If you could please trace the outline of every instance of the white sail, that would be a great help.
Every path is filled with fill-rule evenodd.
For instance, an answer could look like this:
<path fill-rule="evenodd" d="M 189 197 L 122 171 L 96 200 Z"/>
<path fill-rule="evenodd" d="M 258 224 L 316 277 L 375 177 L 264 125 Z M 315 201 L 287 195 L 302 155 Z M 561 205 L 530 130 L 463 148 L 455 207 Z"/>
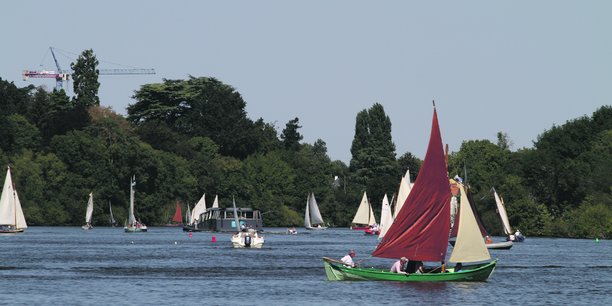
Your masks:
<path fill-rule="evenodd" d="M 116 220 L 115 220 L 112 212 L 112 208 L 110 200 L 108 201 L 109 205 L 110 221 L 112 226 L 114 226 L 116 224 Z"/>
<path fill-rule="evenodd" d="M 24 229 L 28 227 L 26 221 L 25 217 L 23 213 L 19 198 L 16 190 L 14 191 L 15 197 L 15 214 L 16 226 L 14 226 L 18 229 Z"/>
<path fill-rule="evenodd" d="M 307 199 L 305 213 L 304 223 L 304 227 L 308 228 L 311 227 L 310 215 L 310 211 L 309 204 L 311 195 L 309 193 L 309 197 L 308 195 Z"/>
<path fill-rule="evenodd" d="M 367 194 L 368 193 L 364 192 L 362 199 L 354 218 L 352 223 L 357 224 L 361 224 L 370 225 L 376 223 L 372 208 L 367 198 Z"/>
<path fill-rule="evenodd" d="M 203 194 L 201 198 L 194 207 L 191 213 L 191 219 L 190 224 L 196 224 L 199 222 L 200 214 L 204 213 L 206 211 L 205 194 Z"/>
<path fill-rule="evenodd" d="M 503 224 L 505 234 L 508 235 L 513 234 L 505 208 L 504 204 L 503 199 L 499 196 L 494 188 L 492 188 L 494 193 L 494 197 L 496 202 L 499 214 Z"/>
<path fill-rule="evenodd" d="M 218 199 L 218 195 L 216 195 L 213 203 L 212 208 L 218 208 L 219 206 Z"/>
<path fill-rule="evenodd" d="M 314 194 L 315 193 L 311 193 L 308 204 L 310 212 L 310 217 L 311 225 L 324 224 L 324 222 L 319 210 Z"/>
<path fill-rule="evenodd" d="M 382 239 L 390 227 L 393 222 L 393 217 L 392 215 L 390 203 L 389 203 L 387 195 L 385 194 L 383 199 L 382 202 L 381 215 L 380 228 L 379 239 Z"/>
<path fill-rule="evenodd" d="M 86 224 L 91 224 L 91 222 L 93 211 L 93 193 L 90 193 L 89 195 L 89 199 L 87 205 L 85 219 Z"/>
<path fill-rule="evenodd" d="M 401 180 L 394 212 L 393 216 L 396 217 L 399 212 L 403 206 L 412 188 L 412 184 L 410 181 L 410 175 L 409 170 L 407 170 L 405 175 L 403 176 Z"/>
<path fill-rule="evenodd" d="M 130 204 L 128 220 L 128 224 L 133 226 L 136 222 L 136 220 L 134 214 L 134 188 L 136 184 L 135 180 L 135 176 L 134 175 L 131 179 L 130 186 Z"/>
<path fill-rule="evenodd" d="M 191 220 L 191 210 L 189 204 L 188 205 L 187 209 L 185 213 L 185 219 L 187 223 L 188 221 L 188 224 Z"/>
<path fill-rule="evenodd" d="M 461 195 L 459 206 L 459 224 L 456 241 L 451 255 L 448 261 L 455 262 L 475 262 L 488 260 L 491 258 L 483 239 L 474 214 L 472 210 L 465 190 L 463 184 L 457 182 Z"/>
<path fill-rule="evenodd" d="M 2 193 L 0 197 L 0 225 L 16 225 L 15 218 L 15 193 L 13 187 L 12 179 L 10 170 L 10 166 L 7 170 L 6 176 L 3 187 Z"/>

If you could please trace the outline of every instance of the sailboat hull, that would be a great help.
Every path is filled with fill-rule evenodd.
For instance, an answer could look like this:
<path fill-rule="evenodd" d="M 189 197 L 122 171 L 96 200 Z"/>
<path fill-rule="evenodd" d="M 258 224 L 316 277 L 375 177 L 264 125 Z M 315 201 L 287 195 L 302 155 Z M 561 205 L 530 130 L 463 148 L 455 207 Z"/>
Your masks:
<path fill-rule="evenodd" d="M 513 242 L 511 241 L 504 241 L 506 242 L 489 243 L 485 244 L 488 250 L 489 249 L 502 249 L 506 250 L 512 248 L 513 244 Z M 450 240 L 449 238 L 449 244 L 454 247 L 455 243 L 455 238 L 451 238 Z"/>
<path fill-rule="evenodd" d="M 0 229 L 0 234 L 7 234 L 20 233 L 24 232 L 24 229 Z"/>
<path fill-rule="evenodd" d="M 487 244 L 486 243 L 487 249 L 509 249 L 513 246 L 513 242 L 511 241 L 506 241 L 504 242 L 491 243 Z"/>
<path fill-rule="evenodd" d="M 444 273 L 405 274 L 399 274 L 375 268 L 350 268 L 343 265 L 337 261 L 329 258 L 323 258 L 324 266 L 328 281 L 387 281 L 410 282 L 441 282 L 458 281 L 462 282 L 473 281 L 486 281 L 492 273 L 495 268 L 497 260 L 484 264 L 474 266 L 466 267 L 459 272 L 455 272 L 451 269 Z"/>
<path fill-rule="evenodd" d="M 321 226 L 305 226 L 305 229 L 310 230 L 325 230 L 329 227 Z"/>

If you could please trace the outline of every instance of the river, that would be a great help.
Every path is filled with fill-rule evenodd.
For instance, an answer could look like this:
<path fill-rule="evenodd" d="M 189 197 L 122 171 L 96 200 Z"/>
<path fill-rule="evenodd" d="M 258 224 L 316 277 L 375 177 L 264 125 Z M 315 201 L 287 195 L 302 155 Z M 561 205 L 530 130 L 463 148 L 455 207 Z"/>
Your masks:
<path fill-rule="evenodd" d="M 492 257 L 499 259 L 497 267 L 487 282 L 468 283 L 328 282 L 323 269 L 322 257 L 341 258 L 351 248 L 357 251 L 356 260 L 364 260 L 364 266 L 391 267 L 392 260 L 369 257 L 376 244 L 376 237 L 366 236 L 362 232 L 345 229 L 330 229 L 323 231 L 308 231 L 298 227 L 299 235 L 285 235 L 285 228 L 266 228 L 264 249 L 232 249 L 229 234 L 198 232 L 190 236 L 179 228 L 153 227 L 146 233 L 124 233 L 122 228 L 97 227 L 89 231 L 76 227 L 29 227 L 24 234 L 0 235 L 0 304 L 15 305 L 133 305 L 146 304 L 217 305 L 393 305 L 413 304 L 434 305 L 497 305 L 501 304 L 554 305 L 612 305 L 612 245 L 610 240 L 538 238 L 528 237 L 524 243 L 516 243 L 511 250 L 491 250 Z"/>

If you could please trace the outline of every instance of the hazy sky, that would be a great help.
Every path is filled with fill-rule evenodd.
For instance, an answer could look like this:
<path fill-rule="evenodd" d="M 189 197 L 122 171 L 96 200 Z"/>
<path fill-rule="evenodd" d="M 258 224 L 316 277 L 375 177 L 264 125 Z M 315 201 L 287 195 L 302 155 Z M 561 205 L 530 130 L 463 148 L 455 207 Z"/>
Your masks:
<path fill-rule="evenodd" d="M 432 113 L 431 100 L 436 100 L 443 140 L 456 152 L 464 140 L 488 139 L 495 142 L 498 130 L 507 133 L 516 148 L 530 147 L 539 134 L 570 119 L 592 114 L 600 106 L 612 104 L 612 1 L 243 1 L 19 1 L 4 2 L 0 11 L 1 41 L 0 78 L 14 82 L 19 88 L 32 83 L 52 89 L 55 83 L 52 79 L 21 80 L 23 69 L 55 69 L 49 50 L 50 46 L 77 54 L 92 48 L 100 63 L 99 68 L 122 68 L 112 63 L 157 70 L 157 75 L 121 76 L 100 76 L 100 103 L 124 114 L 134 92 L 144 84 L 160 82 L 164 79 L 185 79 L 189 76 L 213 76 L 237 89 L 247 103 L 248 116 L 254 120 L 261 118 L 275 125 L 280 132 L 289 120 L 298 116 L 305 142 L 312 143 L 320 138 L 326 141 L 330 158 L 349 162 L 356 114 L 377 102 L 382 104 L 390 118 L 398 156 L 409 151 L 422 159 L 427 145 Z M 60 65 L 66 69 L 75 58 L 59 56 Z"/>

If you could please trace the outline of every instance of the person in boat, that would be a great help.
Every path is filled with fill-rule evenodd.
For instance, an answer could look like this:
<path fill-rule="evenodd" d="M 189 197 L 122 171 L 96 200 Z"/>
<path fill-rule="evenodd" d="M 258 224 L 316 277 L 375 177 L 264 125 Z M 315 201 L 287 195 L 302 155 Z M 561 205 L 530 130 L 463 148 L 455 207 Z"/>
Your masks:
<path fill-rule="evenodd" d="M 348 251 L 347 255 L 341 258 L 341 261 L 345 266 L 350 267 L 356 267 L 356 265 L 353 260 L 353 259 L 355 256 L 356 255 L 355 250 L 352 249 Z"/>
<path fill-rule="evenodd" d="M 456 264 L 454 270 L 454 272 L 458 272 L 458 271 L 462 270 L 462 264 L 463 263 L 459 262 L 457 263 Z"/>
<path fill-rule="evenodd" d="M 415 265 L 415 272 L 413 273 L 420 274 L 424 273 L 423 262 L 421 261 L 417 261 Z"/>
<path fill-rule="evenodd" d="M 423 273 L 423 262 L 421 261 L 408 261 L 408 262 L 404 271 L 405 271 L 409 274 L 419 274 Z"/>
<path fill-rule="evenodd" d="M 491 244 L 493 242 L 491 237 L 488 235 L 485 237 L 485 244 Z"/>
<path fill-rule="evenodd" d="M 389 272 L 402 274 L 407 274 L 406 270 L 406 266 L 409 260 L 405 257 L 401 257 L 399 261 L 398 259 L 392 266 Z"/>
<path fill-rule="evenodd" d="M 517 242 L 521 242 L 524 241 L 524 237 L 521 232 L 517 229 L 514 235 Z"/>

